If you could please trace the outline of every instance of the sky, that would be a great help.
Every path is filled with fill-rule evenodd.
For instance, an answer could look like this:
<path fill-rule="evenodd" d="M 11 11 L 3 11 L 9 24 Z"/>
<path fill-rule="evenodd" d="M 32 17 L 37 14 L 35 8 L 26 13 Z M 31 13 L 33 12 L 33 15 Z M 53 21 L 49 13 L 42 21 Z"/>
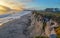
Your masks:
<path fill-rule="evenodd" d="M 39 9 L 52 8 L 60 8 L 60 0 L 0 0 L 0 5 L 2 5 L 6 6 L 10 8 L 15 8 L 13 7 L 18 8 L 22 7 L 25 8 L 29 8 L 33 9 L 31 8 L 35 9 L 33 8 Z"/>
<path fill-rule="evenodd" d="M 26 6 L 26 8 L 35 8 L 39 9 L 52 8 L 60 8 L 60 0 L 28 0 L 30 1 L 26 0 L 25 1 L 23 0 L 22 1 L 20 0 L 17 1 L 24 2 Z"/>

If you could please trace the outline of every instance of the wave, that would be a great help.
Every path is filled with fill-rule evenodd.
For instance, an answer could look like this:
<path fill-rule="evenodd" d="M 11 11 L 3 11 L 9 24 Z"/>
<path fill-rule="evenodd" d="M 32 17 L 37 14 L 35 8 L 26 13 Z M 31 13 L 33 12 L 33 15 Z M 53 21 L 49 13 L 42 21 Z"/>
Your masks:
<path fill-rule="evenodd" d="M 10 16 L 12 14 L 3 14 L 5 15 L 0 15 L 0 18 L 2 18 Z"/>

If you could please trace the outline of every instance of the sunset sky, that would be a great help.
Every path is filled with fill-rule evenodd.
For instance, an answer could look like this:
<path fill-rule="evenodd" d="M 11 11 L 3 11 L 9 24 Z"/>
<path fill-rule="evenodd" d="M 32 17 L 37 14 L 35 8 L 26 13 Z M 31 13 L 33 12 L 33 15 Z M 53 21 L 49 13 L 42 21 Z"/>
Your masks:
<path fill-rule="evenodd" d="M 60 0 L 0 0 L 0 5 L 2 5 L 6 6 L 10 8 L 18 8 L 22 7 L 27 8 L 35 8 L 39 9 L 50 8 L 60 8 Z"/>
<path fill-rule="evenodd" d="M 60 0 L 0 0 L 0 15 L 3 14 L 9 13 L 10 12 L 6 10 L 8 10 L 7 8 L 11 9 L 15 10 L 20 11 L 24 9 L 36 9 L 41 10 L 42 8 L 42 10 L 46 8 L 60 8 Z M 4 7 L 8 7 L 6 8 Z M 1 12 L 1 10 L 2 10 L 2 11 Z"/>

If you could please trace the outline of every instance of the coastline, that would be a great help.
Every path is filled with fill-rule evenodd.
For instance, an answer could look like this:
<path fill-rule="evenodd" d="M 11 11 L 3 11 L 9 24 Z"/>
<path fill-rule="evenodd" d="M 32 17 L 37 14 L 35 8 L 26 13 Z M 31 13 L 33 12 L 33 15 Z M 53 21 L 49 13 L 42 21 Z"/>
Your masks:
<path fill-rule="evenodd" d="M 30 11 L 31 12 L 27 11 L 22 11 L 11 15 L 4 18 L 0 18 L 0 26 L 5 23 L 10 22 L 8 21 L 12 21 L 16 19 L 21 19 L 19 18 L 30 13 L 32 12 Z"/>
<path fill-rule="evenodd" d="M 31 15 L 29 14 L 25 14 L 27 15 L 21 16 L 21 18 L 17 19 L 12 20 L 14 21 L 9 21 L 3 24 L 2 25 L 0 28 L 0 37 L 3 38 L 9 38 L 7 37 L 12 38 L 27 38 L 27 36 L 23 34 L 24 29 L 28 26 L 26 24 L 28 23 L 28 19 L 29 19 Z M 2 34 L 2 35 L 1 36 L 1 34 Z"/>

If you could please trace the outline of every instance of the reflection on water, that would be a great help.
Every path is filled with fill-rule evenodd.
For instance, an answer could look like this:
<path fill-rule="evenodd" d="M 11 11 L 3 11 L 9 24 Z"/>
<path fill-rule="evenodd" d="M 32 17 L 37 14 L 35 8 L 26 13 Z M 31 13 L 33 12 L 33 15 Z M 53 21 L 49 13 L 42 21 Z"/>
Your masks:
<path fill-rule="evenodd" d="M 2 18 L 12 15 L 10 14 L 6 14 L 4 15 L 0 15 L 0 18 Z"/>
<path fill-rule="evenodd" d="M 31 13 L 31 11 L 22 11 L 20 12 L 15 12 L 11 14 L 8 14 L 0 15 L 0 18 L 8 17 L 17 16 L 21 16 L 25 15 L 29 13 Z"/>
<path fill-rule="evenodd" d="M 11 21 L 15 19 L 19 19 L 20 17 L 29 13 L 31 13 L 31 11 L 23 11 L 21 12 L 17 12 L 13 14 L 10 14 L 0 15 L 0 25 L 1 25 L 9 21 Z"/>

